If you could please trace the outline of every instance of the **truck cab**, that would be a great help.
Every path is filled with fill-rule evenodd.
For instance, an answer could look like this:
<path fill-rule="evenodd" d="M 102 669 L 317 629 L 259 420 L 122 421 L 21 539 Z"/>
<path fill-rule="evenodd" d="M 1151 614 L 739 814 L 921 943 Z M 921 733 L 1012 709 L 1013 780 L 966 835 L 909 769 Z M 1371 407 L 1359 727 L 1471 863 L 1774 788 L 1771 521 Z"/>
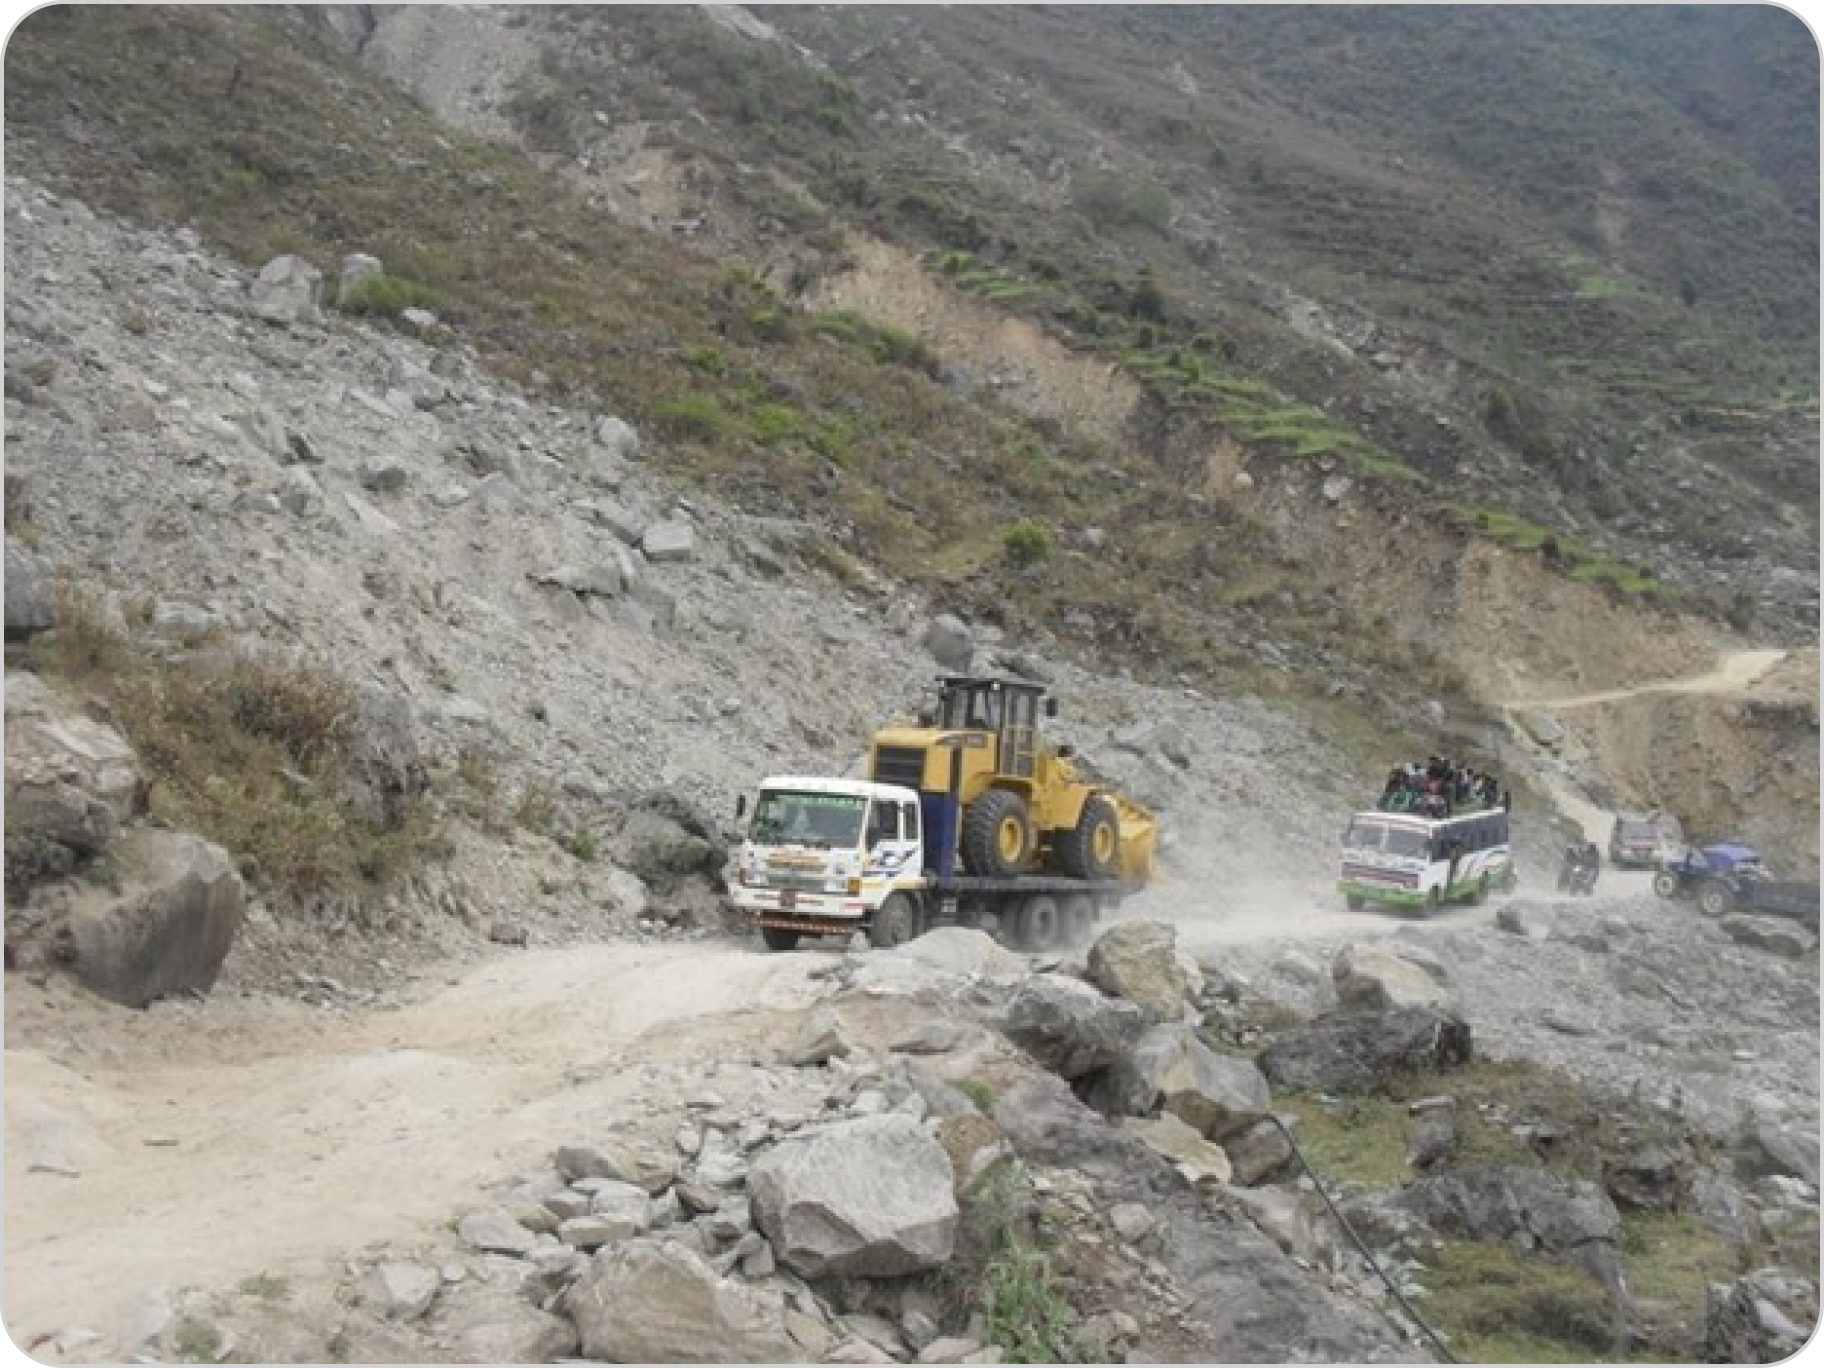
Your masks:
<path fill-rule="evenodd" d="M 862 780 L 783 775 L 764 780 L 734 862 L 729 894 L 736 908 L 772 922 L 802 920 L 801 932 L 827 933 L 826 918 L 862 925 L 895 890 L 923 887 L 925 868 L 924 830 L 919 794 L 905 787 Z"/>

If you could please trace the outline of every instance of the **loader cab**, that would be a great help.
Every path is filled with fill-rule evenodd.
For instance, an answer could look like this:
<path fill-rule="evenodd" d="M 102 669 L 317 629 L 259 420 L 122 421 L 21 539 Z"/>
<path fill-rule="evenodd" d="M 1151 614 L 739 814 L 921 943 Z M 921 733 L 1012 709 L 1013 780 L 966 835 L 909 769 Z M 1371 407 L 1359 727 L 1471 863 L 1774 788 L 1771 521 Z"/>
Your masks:
<path fill-rule="evenodd" d="M 1003 774 L 1025 778 L 1033 777 L 1038 747 L 1038 719 L 1042 707 L 1045 717 L 1056 716 L 1056 700 L 1044 697 L 1045 689 L 1040 685 L 1004 679 L 952 676 L 941 678 L 934 724 L 945 730 L 986 732 L 996 736 L 997 770 Z"/>

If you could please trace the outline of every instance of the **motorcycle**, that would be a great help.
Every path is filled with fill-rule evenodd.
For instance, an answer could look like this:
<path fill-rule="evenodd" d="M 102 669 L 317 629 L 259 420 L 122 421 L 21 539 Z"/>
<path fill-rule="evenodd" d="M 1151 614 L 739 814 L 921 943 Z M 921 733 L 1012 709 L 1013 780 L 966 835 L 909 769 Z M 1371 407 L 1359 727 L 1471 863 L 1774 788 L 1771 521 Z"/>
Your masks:
<path fill-rule="evenodd" d="M 1587 847 L 1571 846 L 1566 849 L 1559 873 L 1557 887 L 1559 892 L 1574 895 L 1590 895 L 1594 893 L 1600 869 L 1599 859 Z"/>

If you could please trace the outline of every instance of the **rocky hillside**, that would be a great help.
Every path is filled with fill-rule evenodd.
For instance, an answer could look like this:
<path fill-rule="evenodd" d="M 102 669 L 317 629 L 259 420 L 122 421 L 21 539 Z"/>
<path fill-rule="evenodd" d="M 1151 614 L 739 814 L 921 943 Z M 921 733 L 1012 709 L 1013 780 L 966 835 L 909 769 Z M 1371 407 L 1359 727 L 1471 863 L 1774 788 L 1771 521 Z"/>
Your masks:
<path fill-rule="evenodd" d="M 959 42 L 988 53 L 1013 40 L 976 17 L 927 31 L 895 15 L 890 43 L 792 12 L 793 38 L 743 13 L 359 9 L 136 15 L 77 10 L 22 30 L 8 100 L 12 155 L 88 199 L 136 214 L 187 219 L 253 271 L 287 248 L 332 269 L 349 251 L 375 254 L 388 279 L 352 307 L 382 317 L 429 305 L 479 364 L 522 381 L 530 398 L 630 421 L 655 464 L 718 507 L 812 523 L 823 561 L 914 586 L 929 601 L 1091 665 L 1112 658 L 1142 679 L 1225 697 L 1298 697 L 1367 774 L 1389 749 L 1430 750 L 1442 700 L 1454 747 L 1490 750 L 1506 702 L 1700 671 L 1725 633 L 1716 612 L 1779 646 L 1807 640 L 1816 615 L 1814 499 L 1767 504 L 1718 482 L 1781 450 L 1815 475 L 1815 422 L 1796 449 L 1760 427 L 1701 469 L 1679 463 L 1601 482 L 1626 515 L 1561 518 L 1573 493 L 1487 439 L 1492 380 L 1448 336 L 1403 351 L 1392 314 L 1295 284 L 1270 253 L 1286 234 L 1225 213 L 1202 266 L 1169 255 L 1199 241 L 1194 216 L 1173 208 L 1166 233 L 1120 216 L 1053 212 L 1085 172 L 1069 158 L 1090 145 L 1113 167 L 1166 147 L 1121 111 L 1144 87 L 1125 76 L 1082 109 L 1041 63 L 996 99 L 1030 104 L 1017 158 L 995 157 L 966 82 L 937 102 L 920 65 Z M 1254 94 L 1261 180 L 1212 164 L 1220 204 L 1278 205 L 1272 147 L 1314 148 L 1308 119 Z M 1729 822 L 1755 804 L 1706 794 L 1702 752 L 1662 784 L 1611 786 L 1616 801 L 1666 803 Z M 851 209 L 813 172 L 815 159 L 905 191 Z M 1143 38 L 1088 23 L 1034 51 L 1127 52 Z M 1045 270 L 995 255 L 1033 225 L 1071 235 Z M 217 82 L 236 119 L 202 123 L 166 72 Z M 1550 396 L 1502 372 L 1516 439 L 1547 432 L 1526 415 Z M 941 164 L 942 195 L 881 151 L 888 133 Z M 1179 338 L 1202 315 L 1166 302 L 1180 291 L 1243 308 Z M 991 187 L 1025 196 L 1019 231 L 992 232 Z M 1050 130 L 1071 130 L 1045 179 L 1017 173 Z M 1776 734 L 1801 761 L 1816 750 L 1811 720 L 1796 714 Z M 1356 427 L 1337 386 L 1360 394 L 1393 427 Z M 1710 440 L 1684 428 L 1676 442 L 1647 442 L 1630 468 Z M 1240 96 L 1177 94 L 1218 125 Z M 1559 443 L 1557 461 L 1587 475 L 1601 450 Z M 918 225 L 933 214 L 974 236 L 946 247 Z M 799 66 L 825 73 L 768 120 Z M 1654 508 L 1667 484 L 1681 486 L 1676 508 Z M 1723 554 L 1696 545 L 1718 535 L 1740 544 Z"/>
<path fill-rule="evenodd" d="M 1815 626 L 1816 395 L 1817 69 L 1790 16 L 1632 11 L 1623 17 L 1464 14 L 1418 20 L 1372 9 L 1159 16 L 1088 11 L 776 13 L 681 9 L 637 15 L 554 9 L 520 23 L 481 13 L 452 27 L 379 6 L 344 26 L 362 54 L 464 127 L 517 135 L 600 202 L 754 263 L 794 294 L 838 276 L 881 237 L 917 255 L 952 286 L 1111 366 L 1136 392 L 1101 419 L 1123 444 L 1180 467 L 1227 442 L 1260 463 L 1330 452 L 1404 499 L 1514 515 L 1667 583 L 1755 601 L 1792 573 L 1769 628 L 1796 611 Z M 1016 353 L 968 373 L 1044 408 Z M 497 63 L 476 80 L 477 52 Z"/>
<path fill-rule="evenodd" d="M 1549 207 L 1512 137 L 1469 119 L 1459 145 L 1399 138 L 1371 95 L 1402 34 L 1356 15 L 1333 46 L 1277 19 L 1076 12 L 62 7 L 32 15 L 8 48 L 5 212 L 7 1195 L 8 1328 L 47 1358 L 311 1361 L 1263 1359 L 1686 1357 L 1777 1359 L 1817 1317 L 1817 938 L 1807 927 L 1749 916 L 1710 921 L 1616 873 L 1595 905 L 1529 895 L 1397 935 L 1335 898 L 1335 832 L 1397 756 L 1446 747 L 1509 778 L 1525 888 L 1548 885 L 1562 821 L 1658 802 L 1816 877 L 1817 797 L 1816 512 L 1787 483 L 1816 466 L 1815 401 L 1773 359 L 1817 339 L 1761 288 L 1816 223 L 1803 158 L 1731 113 L 1786 110 L 1801 68 L 1749 89 L 1750 56 L 1694 72 L 1701 35 L 1748 31 L 1705 10 L 1692 30 L 1501 30 L 1550 69 L 1572 40 L 1600 53 L 1626 100 L 1704 138 L 1698 186 L 1613 184 L 1599 155 Z M 761 954 L 725 922 L 719 895 L 737 798 L 768 772 L 851 773 L 872 730 L 912 711 L 935 673 L 973 667 L 1046 682 L 1063 705 L 1052 735 L 1162 817 L 1165 877 L 1093 945 L 1035 961 L 951 928 L 887 953 Z M 1719 186 L 1760 215 L 1735 267 L 1645 231 Z M 1334 82 L 1294 99 L 1280 53 L 1303 42 Z M 1585 326 L 1616 358 L 1598 377 L 1553 347 Z M 1334 1223 L 1287 1138 L 1293 1135 L 1364 1244 Z M 1651 492 L 1604 511 L 1637 456 Z M 1463 261 L 1501 262 L 1467 300 Z M 1400 255 L 1416 213 L 1436 229 Z"/>

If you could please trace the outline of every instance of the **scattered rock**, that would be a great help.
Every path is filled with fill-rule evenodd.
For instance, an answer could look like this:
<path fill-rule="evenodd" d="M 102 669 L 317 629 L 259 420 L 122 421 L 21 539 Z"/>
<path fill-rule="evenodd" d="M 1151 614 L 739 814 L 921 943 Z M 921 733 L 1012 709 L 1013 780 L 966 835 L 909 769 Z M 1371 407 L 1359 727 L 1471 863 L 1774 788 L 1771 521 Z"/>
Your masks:
<path fill-rule="evenodd" d="M 143 1007 L 153 1000 L 185 994 L 206 995 L 213 986 L 242 922 L 246 889 L 229 853 L 188 833 L 137 827 L 123 833 L 113 845 L 118 891 L 86 884 L 74 893 L 68 919 L 78 975 L 94 992 L 127 1006 Z"/>
<path fill-rule="evenodd" d="M 1126 1058 L 1138 1042 L 1145 1025 L 1144 1013 L 1134 1004 L 1105 996 L 1089 984 L 1052 974 L 1038 974 L 1020 980 L 1009 994 L 994 988 L 983 1013 L 988 1022 L 1045 1067 L 1067 1080 L 1112 1067 Z"/>
<path fill-rule="evenodd" d="M 1339 1006 L 1346 1010 L 1376 1010 L 1407 1007 L 1451 1007 L 1451 995 L 1423 968 L 1381 947 L 1352 944 L 1344 947 L 1333 960 L 1332 973 Z"/>
<path fill-rule="evenodd" d="M 791 1067 L 806 1067 L 824 1064 L 832 1058 L 849 1056 L 852 1047 L 843 1030 L 839 1016 L 826 1005 L 813 1010 L 781 1057 L 781 1062 Z"/>
<path fill-rule="evenodd" d="M 1179 1117 L 1204 1135 L 1220 1142 L 1264 1118 L 1270 1101 L 1268 1084 L 1252 1060 L 1218 1054 L 1202 1043 L 1194 1028 L 1180 1024 L 1155 1025 L 1087 1091 L 1086 1100 L 1114 1113 L 1144 1116 L 1163 1110 Z"/>
<path fill-rule="evenodd" d="M 651 563 L 680 562 L 693 560 L 696 553 L 694 532 L 688 524 L 676 521 L 661 521 L 647 528 L 641 539 L 641 549 Z"/>
<path fill-rule="evenodd" d="M 363 1278 L 360 1289 L 361 1302 L 384 1320 L 413 1321 L 428 1311 L 442 1283 L 441 1275 L 436 1270 L 408 1262 L 391 1261 L 378 1264 Z"/>
<path fill-rule="evenodd" d="M 292 255 L 282 255 L 269 260 L 250 285 L 250 307 L 256 317 L 284 325 L 315 321 L 319 315 L 323 278 L 322 272 L 302 259 Z"/>
<path fill-rule="evenodd" d="M 922 644 L 937 662 L 949 670 L 960 673 L 968 671 L 974 655 L 974 643 L 968 628 L 961 620 L 945 613 L 933 619 L 923 635 Z"/>
<path fill-rule="evenodd" d="M 7 535 L 4 548 L 5 640 L 22 641 L 55 625 L 55 611 L 49 576 L 44 565 L 36 555 Z"/>
<path fill-rule="evenodd" d="M 1468 1062 L 1472 1053 L 1470 1025 L 1459 1016 L 1436 1008 L 1416 1007 L 1373 1012 L 1340 1012 L 1327 1014 L 1283 1034 L 1260 1056 L 1259 1065 L 1266 1078 L 1276 1086 L 1345 1092 L 1367 1091 L 1393 1072 L 1425 1072 L 1454 1068 Z"/>
<path fill-rule="evenodd" d="M 1189 983 L 1177 957 L 1175 929 L 1160 921 L 1130 921 L 1113 926 L 1096 940 L 1088 953 L 1088 970 L 1091 981 L 1108 993 L 1136 1004 L 1154 1021 L 1173 1022 L 1181 1019 L 1190 996 Z"/>
<path fill-rule="evenodd" d="M 958 1219 L 951 1164 L 942 1146 L 910 1117 L 891 1115 L 844 1122 L 787 1138 L 755 1163 L 748 1178 L 756 1221 L 784 1264 L 805 1277 L 855 1276 L 889 1277 L 941 1266 L 951 1255 Z"/>
<path fill-rule="evenodd" d="M 1745 915 L 1731 915 L 1723 918 L 1719 924 L 1723 932 L 1737 943 L 1790 959 L 1799 959 L 1818 949 L 1818 937 L 1797 923 L 1776 918 Z"/>
<path fill-rule="evenodd" d="M 458 1235 L 469 1244 L 482 1251 L 519 1256 L 528 1253 L 538 1241 L 535 1233 L 500 1209 L 484 1209 L 466 1215 L 458 1224 Z"/>
<path fill-rule="evenodd" d="M 1233 1178 L 1232 1166 L 1224 1149 L 1208 1140 L 1197 1130 L 1170 1113 L 1151 1119 L 1129 1118 L 1123 1126 L 1156 1153 L 1173 1164 L 1192 1186 L 1205 1189 L 1229 1184 Z"/>
<path fill-rule="evenodd" d="M 611 1246 L 598 1253 L 586 1272 L 564 1297 L 561 1306 L 576 1324 L 584 1357 L 622 1363 L 757 1362 L 786 1363 L 799 1361 L 798 1349 L 786 1330 L 784 1303 L 777 1291 L 764 1290 L 718 1275 L 706 1259 L 674 1240 L 641 1239 Z"/>
<path fill-rule="evenodd" d="M 1707 1363 L 1777 1363 L 1798 1354 L 1815 1330 L 1819 1316 L 1818 1289 L 1807 1277 L 1789 1270 L 1769 1266 L 1738 1278 L 1728 1285 L 1712 1288 L 1706 1315 L 1702 1357 Z"/>

